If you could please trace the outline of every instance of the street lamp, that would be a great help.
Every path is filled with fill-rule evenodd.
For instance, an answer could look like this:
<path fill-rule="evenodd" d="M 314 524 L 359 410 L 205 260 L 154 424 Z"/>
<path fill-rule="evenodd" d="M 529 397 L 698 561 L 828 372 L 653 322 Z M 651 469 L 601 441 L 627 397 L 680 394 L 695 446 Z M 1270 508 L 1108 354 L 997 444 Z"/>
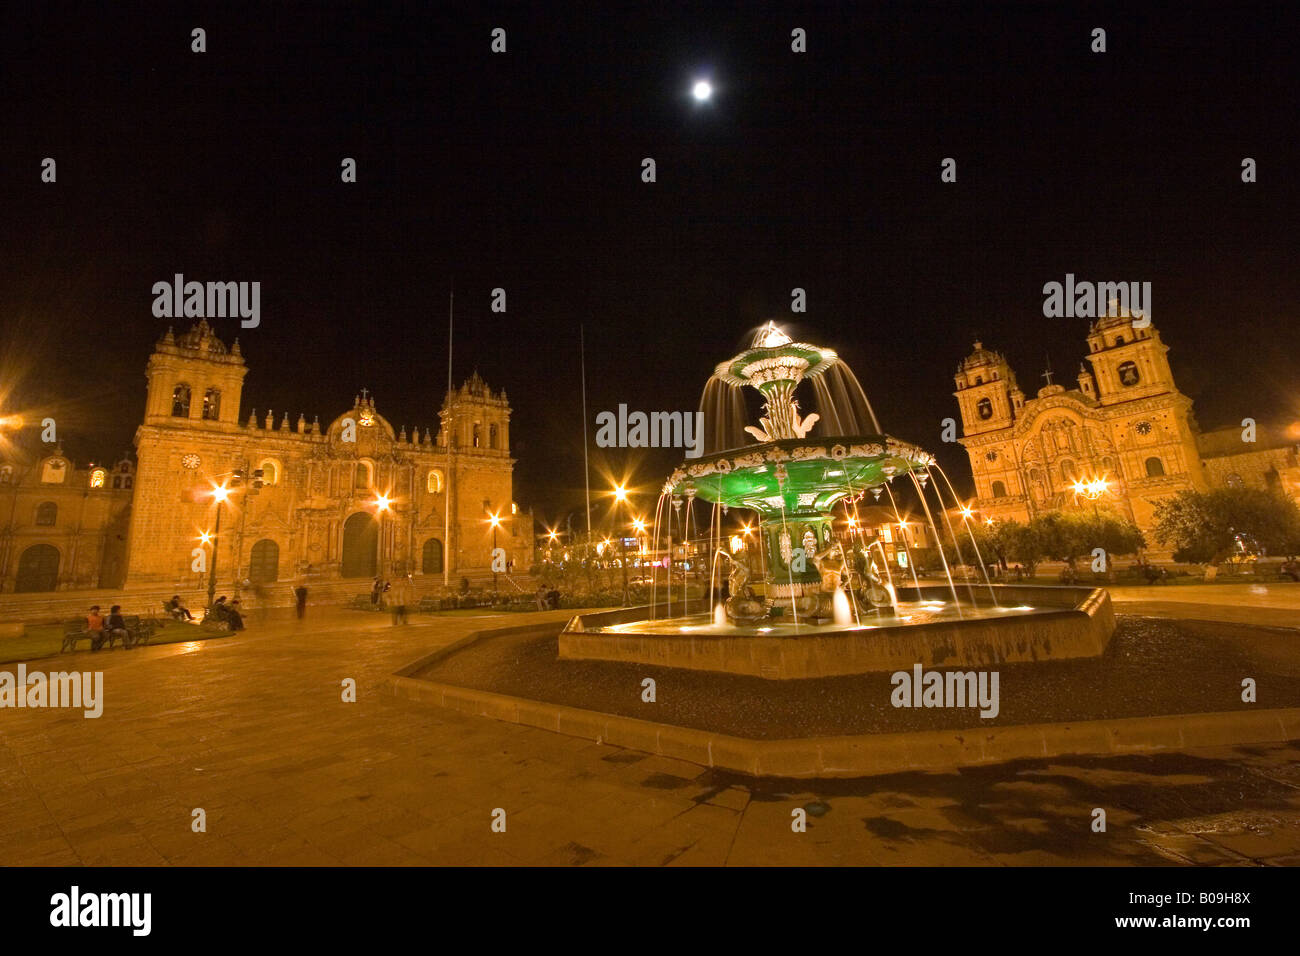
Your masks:
<path fill-rule="evenodd" d="M 489 520 L 492 532 L 492 552 L 491 562 L 493 577 L 493 583 L 494 599 L 498 594 L 498 573 L 496 569 L 497 531 L 501 523 L 499 513 L 489 512 Z M 484 505 L 486 511 L 490 506 L 490 502 L 485 500 Z"/>
<path fill-rule="evenodd" d="M 629 598 L 629 583 L 627 571 L 626 550 L 626 539 L 620 532 L 620 561 L 623 584 L 623 605 L 626 606 L 630 603 Z M 615 484 L 612 494 L 614 495 L 615 504 L 614 525 L 618 527 L 618 505 L 627 502 L 627 488 L 622 484 Z"/>
<path fill-rule="evenodd" d="M 377 545 L 377 573 L 384 574 L 384 536 L 383 515 L 390 510 L 392 499 L 387 495 L 376 492 L 374 504 L 378 526 Z"/>
<path fill-rule="evenodd" d="M 1073 483 L 1073 489 L 1076 496 L 1081 496 L 1093 502 L 1094 516 L 1099 517 L 1097 500 L 1105 494 L 1108 489 L 1108 484 L 1104 478 L 1098 477 L 1093 479 L 1086 480 L 1076 479 Z"/>
<path fill-rule="evenodd" d="M 230 491 L 224 484 L 213 488 L 211 493 L 217 506 L 214 530 L 211 535 L 212 553 L 209 568 L 209 576 L 207 592 L 208 602 L 208 607 L 211 608 L 215 601 L 216 579 L 219 550 L 219 538 L 222 510 L 224 505 L 230 494 Z"/>

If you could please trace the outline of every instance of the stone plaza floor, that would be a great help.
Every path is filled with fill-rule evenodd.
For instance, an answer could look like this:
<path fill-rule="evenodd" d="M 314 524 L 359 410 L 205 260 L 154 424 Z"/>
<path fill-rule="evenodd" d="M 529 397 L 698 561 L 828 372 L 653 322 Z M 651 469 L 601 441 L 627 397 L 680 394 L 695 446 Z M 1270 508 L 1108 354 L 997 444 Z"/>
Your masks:
<path fill-rule="evenodd" d="M 103 670 L 104 716 L 86 720 L 80 710 L 0 710 L 0 863 L 7 865 L 785 865 L 1294 864 L 1300 861 L 1300 743 L 1123 757 L 1053 758 L 946 773 L 916 773 L 842 781 L 752 781 L 676 761 L 424 705 L 389 695 L 383 683 L 394 670 L 475 630 L 567 618 L 569 612 L 416 618 L 399 628 L 382 615 L 312 607 L 304 624 L 276 612 L 241 635 L 186 644 L 75 654 L 26 663 L 29 671 Z M 1244 610 L 1253 595 L 1226 585 L 1186 595 L 1201 620 L 1221 607 L 1227 620 Z M 1270 623 L 1300 622 L 1300 587 L 1269 598 Z M 1154 595 L 1116 593 L 1117 609 L 1127 612 L 1184 598 L 1169 587 Z M 792 810 L 807 809 L 807 833 L 791 832 Z M 1091 832 L 1092 812 L 1106 809 L 1107 832 Z M 342 702 L 343 679 L 356 680 L 357 702 Z M 195 808 L 206 811 L 206 833 L 190 829 Z M 491 831 L 496 808 L 506 810 L 506 832 Z"/>

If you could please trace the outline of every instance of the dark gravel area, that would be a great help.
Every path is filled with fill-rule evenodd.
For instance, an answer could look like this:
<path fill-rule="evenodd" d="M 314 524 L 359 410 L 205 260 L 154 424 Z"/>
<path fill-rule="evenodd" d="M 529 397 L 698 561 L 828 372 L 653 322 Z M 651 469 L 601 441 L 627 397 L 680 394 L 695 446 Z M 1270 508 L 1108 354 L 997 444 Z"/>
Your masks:
<path fill-rule="evenodd" d="M 1000 712 L 995 719 L 980 718 L 977 708 L 894 708 L 889 701 L 894 687 L 888 674 L 782 681 L 633 664 L 558 660 L 555 632 L 485 638 L 415 674 L 417 678 L 597 711 L 753 738 L 779 738 L 927 730 L 1300 706 L 1300 634 L 1298 630 L 1120 615 L 1118 627 L 1105 656 L 1085 660 L 1009 664 L 999 667 Z M 1241 702 L 1241 680 L 1247 676 L 1256 680 L 1258 704 Z M 657 702 L 641 702 L 641 681 L 647 676 L 656 680 Z"/>

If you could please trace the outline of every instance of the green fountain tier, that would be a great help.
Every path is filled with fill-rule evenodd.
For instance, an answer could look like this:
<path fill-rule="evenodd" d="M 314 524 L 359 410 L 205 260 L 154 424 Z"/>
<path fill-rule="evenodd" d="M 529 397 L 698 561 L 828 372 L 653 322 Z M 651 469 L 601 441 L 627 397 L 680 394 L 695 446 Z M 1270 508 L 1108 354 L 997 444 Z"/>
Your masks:
<path fill-rule="evenodd" d="M 821 441 L 805 438 L 785 439 L 718 453 L 681 466 L 673 472 L 662 489 L 666 495 L 691 496 L 732 507 L 752 509 L 765 518 L 810 513 L 827 513 L 843 498 L 883 484 L 894 476 L 914 471 L 923 472 L 935 459 L 921 448 L 886 436 L 845 436 Z"/>
<path fill-rule="evenodd" d="M 935 459 L 922 449 L 883 435 L 842 437 L 820 441 L 803 438 L 784 439 L 709 456 L 678 468 L 668 479 L 663 492 L 674 497 L 698 498 L 712 503 L 753 510 L 759 514 L 763 569 L 752 568 L 769 604 L 788 605 L 805 596 L 828 591 L 820 562 L 834 542 L 832 509 L 838 501 L 878 487 L 898 475 L 924 471 Z M 832 575 L 844 564 L 843 555 L 830 565 Z"/>

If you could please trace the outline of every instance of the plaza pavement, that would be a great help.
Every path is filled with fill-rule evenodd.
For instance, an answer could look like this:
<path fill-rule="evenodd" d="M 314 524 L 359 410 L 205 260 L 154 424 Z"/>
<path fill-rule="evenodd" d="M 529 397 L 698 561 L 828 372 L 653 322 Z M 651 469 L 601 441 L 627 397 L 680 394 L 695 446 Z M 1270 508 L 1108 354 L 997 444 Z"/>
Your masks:
<path fill-rule="evenodd" d="M 68 710 L 0 710 L 0 863 L 8 865 L 425 865 L 429 864 L 766 865 L 1296 864 L 1300 857 L 1300 744 L 1227 748 L 1151 756 L 1050 759 L 948 773 L 910 774 L 847 781 L 755 783 L 685 763 L 422 705 L 386 694 L 383 680 L 396 669 L 477 629 L 567 618 L 569 612 L 430 617 L 396 628 L 382 615 L 313 607 L 304 625 L 276 612 L 241 635 L 199 642 L 71 655 L 28 663 L 29 670 L 101 669 L 107 703 L 99 720 Z M 1218 586 L 1205 606 L 1234 612 L 1248 597 Z M 1161 604 L 1207 600 L 1183 588 L 1153 588 Z M 791 811 L 807 807 L 808 831 L 791 832 Z M 1095 807 L 1107 809 L 1107 833 L 1090 831 Z M 356 679 L 357 703 L 341 702 L 341 681 Z M 192 809 L 206 810 L 206 833 L 191 832 Z M 491 832 L 493 809 L 506 810 L 506 833 Z M 1120 611 L 1147 600 L 1140 594 L 1121 596 Z M 1300 602 L 1300 587 L 1276 600 Z"/>

